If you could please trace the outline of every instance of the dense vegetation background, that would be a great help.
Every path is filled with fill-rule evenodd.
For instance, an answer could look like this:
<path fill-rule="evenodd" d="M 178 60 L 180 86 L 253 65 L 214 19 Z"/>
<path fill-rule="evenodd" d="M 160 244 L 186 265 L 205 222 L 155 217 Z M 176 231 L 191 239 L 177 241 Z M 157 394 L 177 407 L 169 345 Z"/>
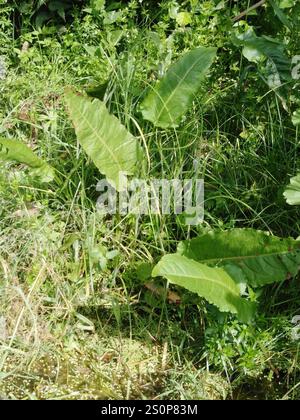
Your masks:
<path fill-rule="evenodd" d="M 25 399 L 75 398 L 240 399 L 298 399 L 300 395 L 299 341 L 293 334 L 292 318 L 300 314 L 299 276 L 253 291 L 249 297 L 259 305 L 255 319 L 243 324 L 233 315 L 223 313 L 196 295 L 173 285 L 169 288 L 164 280 L 151 280 L 151 268 L 164 254 L 174 252 L 179 241 L 195 237 L 214 229 L 253 228 L 281 237 L 299 237 L 299 208 L 288 206 L 283 195 L 286 186 L 299 169 L 299 81 L 292 75 L 292 59 L 299 54 L 300 3 L 294 0 L 268 2 L 241 16 L 254 2 L 209 0 L 117 1 L 12 1 L 0 0 L 0 137 L 22 141 L 56 170 L 56 177 L 48 184 L 23 164 L 2 162 L 0 169 L 0 391 L 2 397 Z M 181 216 L 101 216 L 95 209 L 99 171 L 80 146 L 65 107 L 64 94 L 67 85 L 103 100 L 107 107 L 146 148 L 144 164 L 149 176 L 172 178 L 192 176 L 195 158 L 200 163 L 199 176 L 205 178 L 205 220 L 197 227 L 188 227 Z M 217 57 L 190 108 L 177 128 L 158 128 L 143 120 L 139 105 L 152 85 L 165 76 L 170 64 L 198 46 L 218 48 Z M 253 44 L 247 49 L 245 34 L 265 40 L 267 46 L 258 58 Z M 287 59 L 290 63 L 290 74 L 286 74 Z M 266 57 L 272 61 L 274 67 L 266 65 Z"/>

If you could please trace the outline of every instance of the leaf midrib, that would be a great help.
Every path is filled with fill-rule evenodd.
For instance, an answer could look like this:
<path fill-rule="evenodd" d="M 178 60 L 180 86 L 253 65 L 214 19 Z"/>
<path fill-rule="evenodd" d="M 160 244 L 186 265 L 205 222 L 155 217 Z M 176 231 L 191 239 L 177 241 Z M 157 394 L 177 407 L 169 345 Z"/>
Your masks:
<path fill-rule="evenodd" d="M 202 58 L 203 57 L 199 57 L 196 62 L 193 63 L 192 66 L 191 66 L 180 80 L 176 87 L 169 96 L 169 98 L 165 101 L 161 102 L 163 103 L 163 106 L 160 112 L 157 117 L 157 120 L 159 120 L 162 114 L 165 110 L 168 112 L 167 104 L 168 106 L 168 104 L 176 93 L 177 93 L 177 91 L 190 73 Z M 203 72 L 200 73 L 203 74 Z M 179 64 L 178 62 L 177 65 Z"/>
<path fill-rule="evenodd" d="M 224 281 L 217 279 L 211 280 L 213 279 L 204 275 L 203 274 L 202 279 L 199 275 L 193 274 L 194 275 L 186 274 L 180 274 L 182 275 L 175 273 L 176 274 L 169 273 L 163 274 L 167 276 L 172 276 L 178 278 L 184 278 L 196 280 L 200 280 L 207 281 L 213 285 L 213 286 L 218 285 L 227 290 L 232 294 L 236 295 L 236 296 L 240 297 L 237 290 L 236 291 L 231 288 L 228 284 L 224 284 L 224 282 L 228 280 L 225 277 Z M 231 280 L 230 276 L 226 273 L 226 271 L 220 268 L 214 268 L 217 270 L 221 270 L 224 274 L 226 276 Z M 212 269 L 211 267 L 207 267 L 205 268 Z M 196 262 L 199 264 L 201 263 Z"/>
<path fill-rule="evenodd" d="M 118 168 L 120 173 L 122 170 L 122 168 L 119 162 L 115 157 L 115 155 L 112 150 L 97 132 L 91 124 L 85 115 L 82 111 L 82 108 L 80 108 L 80 112 L 84 121 L 88 125 L 92 132 L 93 133 L 95 133 L 95 137 L 98 139 L 100 139 L 100 143 L 104 146 L 109 153 L 112 158 L 114 162 L 116 162 Z M 102 159 L 103 162 L 106 159 Z"/>
<path fill-rule="evenodd" d="M 238 260 L 245 260 L 258 258 L 265 257 L 271 257 L 291 254 L 297 250 L 293 250 L 295 251 L 274 252 L 276 253 L 263 254 L 246 256 L 229 257 L 215 258 L 196 260 L 193 257 L 192 259 L 197 262 L 205 263 L 209 263 L 225 261 Z"/>

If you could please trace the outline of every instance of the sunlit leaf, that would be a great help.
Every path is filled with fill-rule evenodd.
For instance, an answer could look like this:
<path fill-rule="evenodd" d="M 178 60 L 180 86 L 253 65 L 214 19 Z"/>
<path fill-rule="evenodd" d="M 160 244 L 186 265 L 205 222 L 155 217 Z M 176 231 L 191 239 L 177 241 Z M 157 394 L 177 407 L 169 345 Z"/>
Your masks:
<path fill-rule="evenodd" d="M 240 296 L 240 289 L 234 281 L 223 268 L 213 268 L 179 255 L 174 254 L 164 256 L 154 269 L 153 274 L 154 278 L 160 276 L 164 277 L 172 283 L 185 288 L 192 292 L 196 293 L 201 297 L 205 298 L 208 302 L 218 307 L 221 312 L 229 312 L 237 315 L 241 320 L 246 322 L 250 320 L 253 315 L 255 305 Z"/>
<path fill-rule="evenodd" d="M 106 175 L 109 181 L 118 189 L 120 189 L 120 177 L 121 173 L 128 175 L 134 175 L 137 162 L 141 159 L 141 148 L 136 138 L 131 134 L 127 130 L 116 117 L 110 114 L 103 102 L 97 99 L 93 99 L 68 91 L 65 96 L 68 110 L 79 142 L 87 154 L 91 159 L 102 174 Z"/>
<path fill-rule="evenodd" d="M 192 23 L 192 17 L 190 13 L 188 12 L 179 12 L 176 17 L 176 21 L 179 26 L 183 26 L 183 27 L 188 25 Z"/>
<path fill-rule="evenodd" d="M 298 174 L 298 175 L 292 178 L 291 177 L 290 183 L 287 187 L 284 193 L 284 197 L 285 197 L 288 204 L 293 205 L 300 205 L 300 174 Z"/>
<path fill-rule="evenodd" d="M 300 109 L 296 110 L 293 114 L 292 119 L 293 124 L 296 126 L 300 125 Z"/>
<path fill-rule="evenodd" d="M 15 140 L 3 138 L 0 137 L 0 160 L 5 161 L 10 161 L 20 163 L 26 165 L 31 168 L 34 174 L 38 177 L 44 182 L 51 182 L 54 178 L 54 169 L 44 161 L 40 158 L 27 146 L 23 143 Z"/>
<path fill-rule="evenodd" d="M 263 232 L 252 229 L 234 229 L 227 231 L 213 231 L 194 239 L 182 242 L 178 248 L 178 253 L 186 257 L 204 264 L 212 266 L 221 266 L 234 278 L 237 283 L 245 283 L 253 287 L 259 287 L 276 282 L 285 280 L 297 274 L 300 266 L 300 242 L 290 238 L 283 239 Z"/>
<path fill-rule="evenodd" d="M 208 48 L 200 47 L 185 54 L 174 64 L 170 68 L 162 80 L 155 86 L 150 89 L 152 89 L 141 105 L 141 109 L 144 119 L 151 121 L 155 126 L 163 128 L 174 127 L 178 126 L 184 113 L 187 111 L 200 87 L 204 77 L 210 66 L 211 66 L 216 55 L 216 48 Z"/>

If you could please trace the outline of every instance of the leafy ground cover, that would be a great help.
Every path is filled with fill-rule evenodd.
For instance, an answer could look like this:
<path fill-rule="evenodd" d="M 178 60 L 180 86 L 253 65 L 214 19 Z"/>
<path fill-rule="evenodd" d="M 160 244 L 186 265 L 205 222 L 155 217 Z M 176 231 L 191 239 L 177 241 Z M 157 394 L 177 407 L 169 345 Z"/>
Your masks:
<path fill-rule="evenodd" d="M 299 3 L 293 0 L 267 1 L 249 11 L 249 1 L 153 1 L 29 1 L 16 2 L 0 0 L 0 397 L 16 399 L 139 399 L 300 399 L 299 344 L 295 316 L 300 315 L 299 266 L 299 102 Z M 145 178 L 176 179 L 202 178 L 205 182 L 205 218 L 197 226 L 188 226 L 183 215 L 103 215 L 96 210 L 98 180 L 106 177 L 116 185 L 119 169 L 133 175 L 136 167 Z"/>

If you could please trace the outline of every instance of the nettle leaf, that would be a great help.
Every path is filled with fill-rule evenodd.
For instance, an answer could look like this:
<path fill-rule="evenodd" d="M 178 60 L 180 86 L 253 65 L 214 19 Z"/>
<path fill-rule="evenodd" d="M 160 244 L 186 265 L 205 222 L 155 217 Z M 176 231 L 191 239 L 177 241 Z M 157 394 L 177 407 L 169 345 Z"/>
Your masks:
<path fill-rule="evenodd" d="M 0 138 L 0 160 L 5 161 L 10 161 L 19 163 L 24 164 L 31 168 L 34 175 L 40 178 L 41 181 L 46 182 L 51 182 L 54 178 L 54 168 L 53 168 L 43 160 L 36 155 L 30 148 L 23 143 L 18 141 L 4 138 Z"/>
<path fill-rule="evenodd" d="M 285 109 L 288 109 L 287 105 L 288 97 L 289 85 L 292 80 L 292 76 L 291 72 L 292 64 L 286 53 L 286 46 L 277 40 L 266 36 L 257 37 L 253 29 L 250 29 L 242 34 L 238 34 L 234 42 L 238 45 L 243 47 L 243 54 L 248 60 L 257 64 L 260 75 L 265 82 L 276 94 L 280 98 Z"/>
<path fill-rule="evenodd" d="M 172 283 L 185 288 L 190 291 L 196 293 L 201 297 L 205 298 L 208 302 L 218 307 L 221 312 L 229 312 L 237 315 L 241 321 L 248 322 L 252 317 L 254 313 L 256 305 L 240 296 L 240 289 L 235 282 L 227 273 L 223 268 L 213 268 L 179 255 L 174 254 L 164 256 L 154 269 L 152 275 L 155 277 L 162 276 Z"/>
<path fill-rule="evenodd" d="M 121 187 L 119 182 L 121 173 L 128 175 L 134 175 L 136 164 L 141 159 L 142 153 L 141 148 L 137 140 L 120 122 L 117 117 L 110 114 L 103 102 L 97 99 L 92 100 L 86 96 L 82 96 L 71 91 L 68 91 L 65 96 L 68 110 L 76 132 L 77 138 L 84 150 L 94 163 L 101 173 L 105 175 L 111 184 L 119 190 Z"/>
<path fill-rule="evenodd" d="M 174 64 L 170 68 L 162 80 L 155 86 L 152 89 L 141 105 L 141 111 L 144 119 L 151 121 L 154 125 L 161 128 L 176 127 L 180 122 L 182 117 L 191 104 L 202 83 L 204 76 L 212 64 L 217 52 L 217 48 L 208 48 L 200 47 L 185 54 Z"/>
<path fill-rule="evenodd" d="M 290 183 L 286 189 L 284 193 L 284 197 L 285 197 L 288 204 L 293 205 L 300 205 L 300 174 L 298 174 L 298 175 L 292 178 L 291 177 Z"/>
<path fill-rule="evenodd" d="M 300 242 L 290 238 L 284 239 L 270 235 L 264 232 L 251 229 L 235 229 L 227 231 L 216 231 L 210 232 L 192 240 L 181 242 L 178 248 L 178 254 L 207 265 L 223 267 L 232 277 L 238 283 L 245 283 L 253 287 L 261 287 L 267 284 L 283 281 L 297 274 L 300 266 Z"/>

